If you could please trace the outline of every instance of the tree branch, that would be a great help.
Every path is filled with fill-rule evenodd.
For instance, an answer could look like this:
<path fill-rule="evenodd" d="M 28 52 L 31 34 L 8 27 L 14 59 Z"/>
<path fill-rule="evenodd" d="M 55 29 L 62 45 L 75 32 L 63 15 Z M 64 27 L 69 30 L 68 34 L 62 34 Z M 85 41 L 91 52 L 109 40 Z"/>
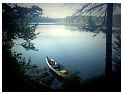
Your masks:
<path fill-rule="evenodd" d="M 89 3 L 87 4 L 80 9 L 76 14 L 75 12 L 75 16 L 77 14 L 78 15 L 79 14 L 83 14 L 87 12 L 91 11 L 101 6 L 105 5 L 105 3 L 97 5 L 89 9 L 86 9 L 86 11 L 85 8 L 86 8 L 91 4 Z M 83 10 L 84 10 L 85 10 L 84 12 Z"/>

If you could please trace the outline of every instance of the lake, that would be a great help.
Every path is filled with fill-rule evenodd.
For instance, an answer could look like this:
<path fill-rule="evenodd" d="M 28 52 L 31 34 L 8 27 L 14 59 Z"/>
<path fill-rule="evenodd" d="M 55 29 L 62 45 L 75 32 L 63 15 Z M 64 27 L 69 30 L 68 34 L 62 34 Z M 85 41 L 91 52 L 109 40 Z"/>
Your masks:
<path fill-rule="evenodd" d="M 46 56 L 50 56 L 49 57 L 54 59 L 66 67 L 69 71 L 73 73 L 74 72 L 79 71 L 82 78 L 85 79 L 103 74 L 104 74 L 105 66 L 105 52 L 106 48 L 105 43 L 106 43 L 105 36 L 102 32 L 97 35 L 98 36 L 93 37 L 95 33 L 91 32 L 88 32 L 81 30 L 74 26 L 56 25 L 50 25 L 44 24 L 46 25 L 38 25 L 36 29 L 37 34 L 39 31 L 40 33 L 41 34 L 37 35 L 37 38 L 32 41 L 35 45 L 35 46 L 38 50 L 39 51 L 35 51 L 29 50 L 31 51 L 26 51 L 22 46 L 18 45 L 14 45 L 14 48 L 13 46 L 12 51 L 16 51 L 18 53 L 22 53 L 22 57 L 25 57 L 28 61 L 29 57 L 31 57 L 32 63 L 42 68 L 46 67 Z M 20 43 L 24 40 L 19 39 L 21 40 L 15 41 L 15 42 L 19 44 Z"/>

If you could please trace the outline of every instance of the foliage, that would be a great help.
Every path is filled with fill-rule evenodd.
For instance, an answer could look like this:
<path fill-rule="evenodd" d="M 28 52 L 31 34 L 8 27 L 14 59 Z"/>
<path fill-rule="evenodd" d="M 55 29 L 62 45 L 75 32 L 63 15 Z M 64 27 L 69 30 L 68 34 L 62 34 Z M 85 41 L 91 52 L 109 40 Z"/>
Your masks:
<path fill-rule="evenodd" d="M 86 3 L 81 5 L 83 6 L 75 12 L 72 16 L 68 17 L 65 18 L 66 25 L 67 24 L 76 25 L 80 27 L 80 28 L 84 28 L 84 29 L 89 31 L 93 31 L 97 33 L 100 31 L 104 31 L 102 30 L 106 31 L 105 30 L 104 26 L 105 28 L 107 24 L 107 4 L 105 3 Z M 112 5 L 114 5 L 113 7 L 114 11 L 113 9 L 114 14 L 113 19 L 113 26 L 117 26 L 120 27 L 120 15 L 117 15 L 121 13 L 120 12 L 121 4 L 119 3 L 115 3 Z M 73 6 L 74 5 L 76 4 L 69 4 Z M 94 22 L 95 22 L 96 25 L 94 25 Z M 92 22 L 93 24 L 94 26 L 92 26 Z M 92 21 L 89 21 L 90 20 Z"/>
<path fill-rule="evenodd" d="M 3 25 L 2 30 L 2 34 L 3 38 L 2 39 L 2 44 L 4 45 L 8 45 L 8 48 L 11 48 L 12 47 L 14 43 L 13 42 L 14 39 L 18 39 L 20 38 L 26 40 L 26 42 L 27 42 L 34 39 L 35 38 L 36 38 L 37 33 L 35 33 L 36 26 L 38 25 L 34 24 L 36 25 L 30 25 L 31 21 L 31 19 L 32 19 L 38 16 L 42 15 L 42 11 L 43 11 L 42 9 L 34 5 L 28 8 L 26 7 L 19 6 L 16 4 L 9 4 L 3 3 L 2 6 L 2 21 L 3 19 L 2 23 Z"/>
<path fill-rule="evenodd" d="M 22 92 L 27 91 L 47 91 L 50 89 L 42 85 L 37 83 L 34 81 L 30 79 L 25 74 L 26 70 L 27 70 L 32 67 L 34 67 L 31 64 L 31 58 L 28 58 L 30 59 L 26 62 L 25 58 L 21 58 L 21 54 L 22 53 L 18 54 L 14 52 L 15 53 L 11 53 L 11 51 L 7 49 L 4 46 L 3 49 L 2 49 L 4 53 L 2 54 L 3 58 L 2 59 L 3 61 L 2 68 L 3 66 L 2 71 L 3 75 L 2 76 L 3 80 L 2 78 L 2 91 L 5 92 L 17 92 L 22 91 L 20 92 L 24 91 Z"/>
<path fill-rule="evenodd" d="M 114 66 L 114 70 L 117 74 L 121 75 L 121 33 L 118 31 L 117 30 L 114 34 L 115 39 L 116 39 L 113 43 L 113 56 Z"/>
<path fill-rule="evenodd" d="M 67 16 L 64 20 L 64 24 L 69 25 L 74 25 L 79 27 L 80 28 L 81 28 L 86 25 L 86 23 L 88 20 L 89 16 L 88 15 L 86 16 L 79 15 L 77 16 Z M 121 26 L 121 22 L 120 24 L 121 20 L 120 22 L 121 19 L 121 15 L 119 14 L 115 14 L 117 15 L 113 15 L 113 27 L 119 27 L 120 29 Z M 92 20 L 90 21 L 93 21 L 97 24 L 95 25 L 100 25 L 101 23 L 102 21 L 103 23 L 104 17 L 103 16 L 99 17 L 95 16 L 91 16 L 91 18 Z M 103 25 L 105 28 L 105 23 Z"/>
<path fill-rule="evenodd" d="M 34 43 L 31 43 L 28 39 L 27 41 L 20 44 L 22 46 L 28 51 L 31 50 L 37 51 L 39 50 L 35 48 Z"/>
<path fill-rule="evenodd" d="M 81 79 L 80 74 L 77 70 L 77 72 L 70 74 L 69 77 L 65 78 L 65 80 L 63 82 L 63 90 L 70 90 L 68 91 L 72 90 L 73 91 L 72 89 L 76 90 L 74 89 L 77 88 L 81 82 Z"/>
<path fill-rule="evenodd" d="M 114 92 L 112 91 L 120 92 L 120 88 L 121 90 L 120 85 L 121 87 L 120 79 L 116 79 L 118 78 L 117 75 L 113 75 L 113 78 L 109 80 L 106 80 L 105 76 L 104 78 L 104 75 L 95 76 L 91 78 L 85 80 L 81 80 L 81 78 L 79 74 L 79 72 L 76 72 L 72 74 L 71 73 L 70 77 L 66 78 L 63 83 L 63 89 L 59 91 L 74 92 L 72 91 L 76 92 L 74 91 L 79 92 Z M 116 87 L 115 85 L 116 82 Z"/>
<path fill-rule="evenodd" d="M 26 58 L 21 58 L 21 54 L 17 54 L 16 52 L 12 53 L 11 50 L 14 44 L 13 40 L 19 39 L 20 38 L 25 40 L 27 42 L 22 43 L 25 48 L 27 47 L 28 50 L 31 49 L 35 50 L 34 43 L 33 45 L 30 41 L 36 38 L 37 33 L 35 33 L 35 30 L 37 25 L 30 25 L 31 22 L 30 22 L 33 18 L 41 15 L 43 10 L 35 5 L 28 8 L 19 6 L 16 4 L 9 4 L 3 3 L 2 6 L 2 74 L 3 72 L 2 78 L 3 76 L 2 85 L 3 85 L 2 87 L 3 91 L 36 91 L 47 90 L 47 88 L 32 81 L 26 76 L 23 74 L 25 73 L 27 69 L 31 68 L 31 59 L 30 57 L 27 63 L 25 59 Z M 28 46 L 27 44 L 28 42 Z"/>
<path fill-rule="evenodd" d="M 24 57 L 23 59 L 21 56 L 23 54 L 14 52 L 13 54 L 12 52 L 12 57 L 15 57 L 17 63 L 20 68 L 20 72 L 21 70 L 24 74 L 26 71 L 27 70 L 31 68 L 31 58 L 29 58 L 27 62 Z"/>

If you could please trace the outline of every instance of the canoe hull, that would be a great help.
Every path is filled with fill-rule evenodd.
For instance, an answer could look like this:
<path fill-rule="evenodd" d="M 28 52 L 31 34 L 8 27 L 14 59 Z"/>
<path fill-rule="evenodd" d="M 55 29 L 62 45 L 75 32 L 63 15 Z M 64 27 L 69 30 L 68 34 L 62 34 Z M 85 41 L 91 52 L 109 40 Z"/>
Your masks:
<path fill-rule="evenodd" d="M 50 61 L 55 61 L 52 59 L 49 58 L 48 57 L 46 58 L 46 62 L 48 66 L 52 71 L 58 75 L 64 78 L 68 76 L 68 72 L 67 69 L 65 69 L 62 65 L 59 64 L 60 66 L 62 66 L 62 69 L 58 70 L 54 68 L 54 67 L 50 64 Z M 61 73 L 63 69 L 66 73 Z M 57 63 L 58 64 L 58 63 Z"/>

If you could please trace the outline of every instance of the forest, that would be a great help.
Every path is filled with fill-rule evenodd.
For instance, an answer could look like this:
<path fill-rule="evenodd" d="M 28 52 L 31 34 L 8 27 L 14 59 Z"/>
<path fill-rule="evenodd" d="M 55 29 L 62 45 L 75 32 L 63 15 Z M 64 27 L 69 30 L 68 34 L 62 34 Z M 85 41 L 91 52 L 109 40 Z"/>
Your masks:
<path fill-rule="evenodd" d="M 93 23 L 97 25 L 99 25 L 104 19 L 104 17 L 100 16 L 102 17 L 92 16 L 85 16 L 79 15 L 81 16 L 69 16 L 65 18 L 64 19 L 64 24 L 69 25 L 75 25 L 80 27 L 84 25 L 89 18 L 90 17 Z M 121 28 L 121 22 L 120 24 L 121 20 L 121 14 L 115 14 L 117 15 L 113 15 L 113 27 L 117 27 Z"/>

